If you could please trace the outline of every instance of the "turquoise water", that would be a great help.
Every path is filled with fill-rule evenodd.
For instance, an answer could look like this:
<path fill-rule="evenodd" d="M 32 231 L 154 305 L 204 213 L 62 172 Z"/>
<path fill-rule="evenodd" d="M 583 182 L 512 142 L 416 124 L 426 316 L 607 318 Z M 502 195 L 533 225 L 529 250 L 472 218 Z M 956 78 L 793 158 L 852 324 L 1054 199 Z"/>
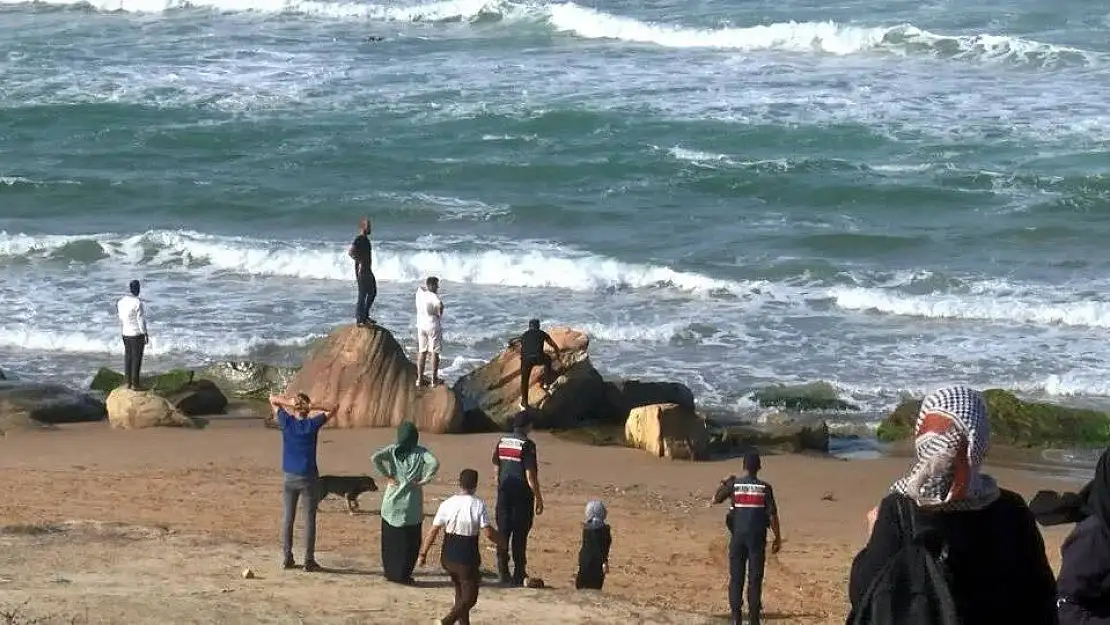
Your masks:
<path fill-rule="evenodd" d="M 130 278 L 143 278 L 154 321 L 151 368 L 223 358 L 296 359 L 306 342 L 353 317 L 353 283 L 345 251 L 360 215 L 373 217 L 381 295 L 374 315 L 412 346 L 412 293 L 424 275 L 440 275 L 447 307 L 445 361 L 453 378 L 494 353 L 531 315 L 590 331 L 596 363 L 608 374 L 686 381 L 708 407 L 747 409 L 753 386 L 825 380 L 872 410 L 951 381 L 1110 402 L 1110 263 L 1103 252 L 1110 229 L 1110 9 L 1091 2 L 1014 0 L 817 3 L 812 1 L 492 2 L 457 0 L 429 4 L 258 0 L 105 0 L 90 4 L 0 3 L 0 365 L 23 375 L 83 383 L 98 365 L 121 359 L 112 305 Z"/>

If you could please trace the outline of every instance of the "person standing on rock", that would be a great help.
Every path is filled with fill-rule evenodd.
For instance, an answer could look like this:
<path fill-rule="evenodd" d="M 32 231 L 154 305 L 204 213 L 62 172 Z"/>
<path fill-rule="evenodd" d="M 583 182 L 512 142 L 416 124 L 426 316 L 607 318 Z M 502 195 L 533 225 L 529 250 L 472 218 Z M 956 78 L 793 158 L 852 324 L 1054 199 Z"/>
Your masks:
<path fill-rule="evenodd" d="M 376 279 L 372 271 L 372 247 L 369 237 L 371 233 L 371 221 L 367 218 L 363 218 L 359 225 L 359 233 L 350 246 L 348 254 L 354 261 L 355 274 L 358 290 L 356 306 L 356 322 L 359 327 L 366 327 L 377 322 L 369 317 L 370 309 L 377 295 L 377 288 Z"/>
<path fill-rule="evenodd" d="M 418 444 L 419 434 L 415 424 L 406 420 L 397 429 L 397 442 L 378 451 L 372 457 L 372 462 L 378 472 L 385 477 L 388 483 L 383 496 L 381 508 L 381 553 L 383 572 L 387 580 L 396 583 L 410 585 L 414 584 L 413 573 L 419 556 L 422 537 L 423 507 L 423 487 L 433 479 L 439 468 L 439 462 L 431 452 Z"/>
<path fill-rule="evenodd" d="M 321 498 L 317 460 L 318 432 L 329 421 L 331 410 L 316 409 L 316 414 L 309 416 L 313 408 L 310 398 L 304 393 L 299 393 L 293 400 L 273 394 L 269 399 L 282 433 L 282 464 L 284 475 L 283 498 L 284 507 L 283 528 L 283 568 L 288 570 L 296 567 L 292 550 L 293 535 L 297 505 L 299 500 L 303 513 L 305 553 L 303 568 L 305 572 L 319 571 L 320 567 L 315 560 L 316 520 L 318 505 Z"/>
<path fill-rule="evenodd" d="M 767 531 L 769 527 L 774 536 L 771 547 L 772 553 L 778 553 L 781 547 L 781 533 L 776 503 L 771 485 L 757 478 L 761 466 L 761 459 L 758 453 L 753 452 L 746 455 L 743 462 L 746 475 L 739 478 L 732 476 L 722 481 L 713 498 L 714 505 L 730 499 L 730 509 L 725 522 L 731 533 L 729 549 L 730 576 L 729 591 L 732 625 L 740 625 L 743 605 L 743 596 L 746 567 L 748 579 L 747 595 L 749 614 L 748 625 L 760 625 L 762 606 L 762 584 L 765 566 Z"/>
<path fill-rule="evenodd" d="M 140 376 L 144 351 L 149 341 L 149 337 L 143 300 L 139 298 L 141 284 L 138 280 L 132 280 L 129 284 L 129 294 L 120 298 L 117 303 L 117 312 L 121 327 L 125 353 L 124 371 L 128 389 L 136 390 L 140 388 Z"/>
<path fill-rule="evenodd" d="M 560 348 L 548 334 L 540 328 L 540 321 L 532 318 L 529 322 L 529 328 L 518 338 L 510 342 L 510 347 L 519 346 L 521 366 L 520 373 L 521 395 L 520 406 L 522 410 L 527 410 L 529 406 L 529 392 L 531 373 L 534 367 L 543 366 L 543 376 L 540 381 L 544 389 L 548 388 L 548 382 L 553 377 L 552 358 L 545 351 L 545 346 L 551 346 L 557 359 L 561 352 Z"/>
<path fill-rule="evenodd" d="M 424 285 L 419 288 L 415 296 L 418 346 L 417 377 L 416 385 L 418 389 L 423 386 L 426 360 L 430 354 L 432 371 L 432 386 L 442 383 L 438 376 L 442 338 L 442 325 L 441 321 L 444 310 L 444 304 L 438 295 L 439 279 L 433 276 L 427 278 Z"/>
<path fill-rule="evenodd" d="M 523 410 L 514 416 L 512 434 L 502 437 L 498 442 L 493 454 L 493 463 L 496 468 L 498 486 L 495 510 L 497 529 L 509 544 L 500 546 L 497 552 L 499 578 L 502 584 L 520 586 L 524 584 L 526 578 L 527 540 L 535 516 L 543 514 L 544 505 L 538 477 L 538 465 L 536 444 L 527 437 L 531 429 L 531 416 Z M 509 564 L 510 550 L 514 567 L 511 576 Z"/>

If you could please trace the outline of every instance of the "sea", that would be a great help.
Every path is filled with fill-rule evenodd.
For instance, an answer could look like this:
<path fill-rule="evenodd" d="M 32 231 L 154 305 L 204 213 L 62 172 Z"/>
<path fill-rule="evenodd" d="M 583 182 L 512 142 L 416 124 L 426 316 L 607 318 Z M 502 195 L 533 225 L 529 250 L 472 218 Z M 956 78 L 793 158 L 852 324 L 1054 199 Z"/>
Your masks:
<path fill-rule="evenodd" d="M 446 0 L 441 2 L 349 0 L 0 0 L 0 367 L 23 378 L 85 385 L 99 366 L 121 367 L 122 347 L 113 307 L 131 279 L 141 279 L 152 328 L 147 370 L 230 359 L 296 363 L 315 340 L 354 318 L 354 271 L 346 252 L 362 216 L 371 218 L 379 295 L 372 315 L 414 349 L 414 292 L 426 276 L 439 276 L 446 309 L 444 364 L 449 382 L 493 356 L 534 317 L 587 331 L 595 365 L 607 376 L 685 382 L 708 410 L 755 411 L 751 391 L 770 385 L 825 382 L 873 416 L 912 396 L 952 383 L 1012 389 L 1032 398 L 1110 406 L 1110 7 L 1085 0 L 882 0 Z"/>

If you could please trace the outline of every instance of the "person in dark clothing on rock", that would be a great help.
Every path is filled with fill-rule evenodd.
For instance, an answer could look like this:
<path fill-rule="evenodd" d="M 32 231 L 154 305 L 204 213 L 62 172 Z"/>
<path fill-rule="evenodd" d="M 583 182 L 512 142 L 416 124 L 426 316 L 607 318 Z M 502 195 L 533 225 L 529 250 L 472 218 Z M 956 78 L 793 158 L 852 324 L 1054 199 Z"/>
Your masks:
<path fill-rule="evenodd" d="M 1058 612 L 1060 625 L 1110 625 L 1110 450 L 1105 450 L 1099 460 L 1094 477 L 1086 490 L 1083 512 L 1090 515 L 1079 522 L 1064 542 L 1061 549 L 1062 561 L 1057 583 L 1058 597 Z"/>
<path fill-rule="evenodd" d="M 893 484 L 890 493 L 866 516 L 871 529 L 868 543 L 853 561 L 848 594 L 853 608 L 846 623 L 851 624 L 872 582 L 906 543 L 899 521 L 899 507 L 909 501 L 916 517 L 916 536 L 931 536 L 939 551 L 959 622 L 965 625 L 989 625 L 1009 623 L 1027 625 L 1056 625 L 1056 584 L 1045 553 L 1043 540 L 1032 514 L 1020 495 L 999 488 L 991 477 L 980 472 L 990 436 L 986 402 L 979 391 L 959 386 L 938 390 L 924 398 L 915 427 L 916 462 L 907 476 Z"/>
<path fill-rule="evenodd" d="M 771 485 L 759 479 L 758 474 L 761 468 L 761 459 L 758 453 L 746 454 L 744 461 L 745 476 L 740 478 L 732 476 L 722 481 L 713 498 L 714 505 L 729 499 L 730 509 L 726 519 L 726 524 L 731 533 L 729 548 L 730 576 L 729 591 L 732 625 L 739 625 L 741 621 L 746 571 L 748 579 L 748 595 L 749 625 L 760 625 L 762 613 L 762 584 L 765 568 L 767 533 L 769 528 L 773 534 L 771 553 L 778 553 L 781 547 L 781 531 L 776 502 Z"/>
<path fill-rule="evenodd" d="M 586 519 L 583 525 L 582 543 L 579 554 L 579 566 L 575 581 L 575 589 L 592 589 L 601 590 L 609 569 L 608 561 L 612 540 L 610 527 L 606 521 L 607 511 L 603 503 L 598 500 L 591 500 L 586 507 Z"/>
<path fill-rule="evenodd" d="M 538 465 L 536 444 L 527 437 L 531 427 L 531 419 L 528 411 L 522 411 L 514 417 L 512 434 L 502 437 L 498 442 L 492 457 L 493 464 L 496 468 L 498 487 L 495 510 L 497 528 L 508 544 L 508 549 L 504 544 L 498 549 L 497 557 L 500 582 L 507 585 L 522 586 L 527 578 L 526 567 L 527 539 L 535 517 L 543 513 L 544 505 L 538 477 Z M 511 576 L 509 566 L 510 548 L 514 568 Z"/>
<path fill-rule="evenodd" d="M 377 294 L 377 288 L 376 279 L 372 270 L 372 247 L 369 237 L 371 233 L 371 224 L 368 218 L 363 218 L 359 226 L 359 234 L 351 244 L 348 254 L 354 261 L 356 282 L 358 287 L 358 293 L 356 305 L 356 324 L 362 328 L 377 322 L 368 316 Z"/>
<path fill-rule="evenodd" d="M 545 346 L 550 346 L 558 359 L 561 350 L 550 336 L 540 328 L 540 321 L 532 318 L 529 322 L 529 328 L 518 338 L 510 342 L 510 346 L 518 346 L 520 351 L 521 368 L 520 373 L 521 395 L 520 406 L 523 411 L 529 408 L 529 390 L 531 379 L 531 374 L 534 367 L 539 366 L 543 368 L 541 383 L 545 389 L 554 376 L 552 357 L 546 353 Z"/>

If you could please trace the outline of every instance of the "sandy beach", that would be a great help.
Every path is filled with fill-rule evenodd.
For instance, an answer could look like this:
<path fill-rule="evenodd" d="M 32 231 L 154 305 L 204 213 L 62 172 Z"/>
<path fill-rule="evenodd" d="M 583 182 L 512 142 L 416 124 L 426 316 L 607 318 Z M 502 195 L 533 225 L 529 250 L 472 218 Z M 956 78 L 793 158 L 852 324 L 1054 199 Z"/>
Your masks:
<path fill-rule="evenodd" d="M 115 432 L 102 423 L 66 426 L 57 430 L 0 438 L 0 596 L 0 609 L 22 605 L 25 613 L 62 622 L 287 623 L 428 623 L 449 605 L 451 591 L 437 565 L 418 572 L 419 588 L 400 588 L 380 578 L 378 494 L 362 496 L 363 515 L 350 515 L 334 497 L 320 505 L 318 559 L 330 573 L 283 572 L 279 567 L 280 438 L 255 419 L 223 418 L 201 431 L 166 429 Z M 738 461 L 695 463 L 667 462 L 632 449 L 582 446 L 537 433 L 547 510 L 530 536 L 530 573 L 546 580 L 547 590 L 485 588 L 475 614 L 476 622 L 501 622 L 510 616 L 536 623 L 696 623 L 721 621 L 728 612 L 724 555 L 724 506 L 710 507 L 707 500 L 720 479 L 739 470 Z M 846 582 L 851 558 L 865 539 L 864 515 L 906 466 L 905 459 L 852 460 L 796 455 L 766 456 L 763 477 L 775 486 L 784 528 L 784 550 L 768 562 L 764 601 L 767 622 L 807 624 L 841 623 L 846 613 Z M 583 504 L 600 495 L 608 504 L 614 535 L 612 571 L 603 594 L 575 592 L 572 584 Z M 493 489 L 489 455 L 497 435 L 422 435 L 422 442 L 441 458 L 441 473 L 427 490 L 426 515 L 431 515 L 462 468 L 475 467 L 483 475 L 480 495 L 492 501 Z M 369 473 L 369 454 L 393 438 L 390 430 L 324 430 L 320 443 L 320 471 L 329 474 Z M 1039 489 L 1068 486 L 1057 479 L 1008 468 L 989 468 L 1002 485 L 1029 497 Z M 1058 564 L 1058 547 L 1068 527 L 1044 530 L 1050 561 Z M 243 580 L 245 567 L 251 567 L 258 579 Z M 485 552 L 485 568 L 492 566 L 493 551 Z"/>

